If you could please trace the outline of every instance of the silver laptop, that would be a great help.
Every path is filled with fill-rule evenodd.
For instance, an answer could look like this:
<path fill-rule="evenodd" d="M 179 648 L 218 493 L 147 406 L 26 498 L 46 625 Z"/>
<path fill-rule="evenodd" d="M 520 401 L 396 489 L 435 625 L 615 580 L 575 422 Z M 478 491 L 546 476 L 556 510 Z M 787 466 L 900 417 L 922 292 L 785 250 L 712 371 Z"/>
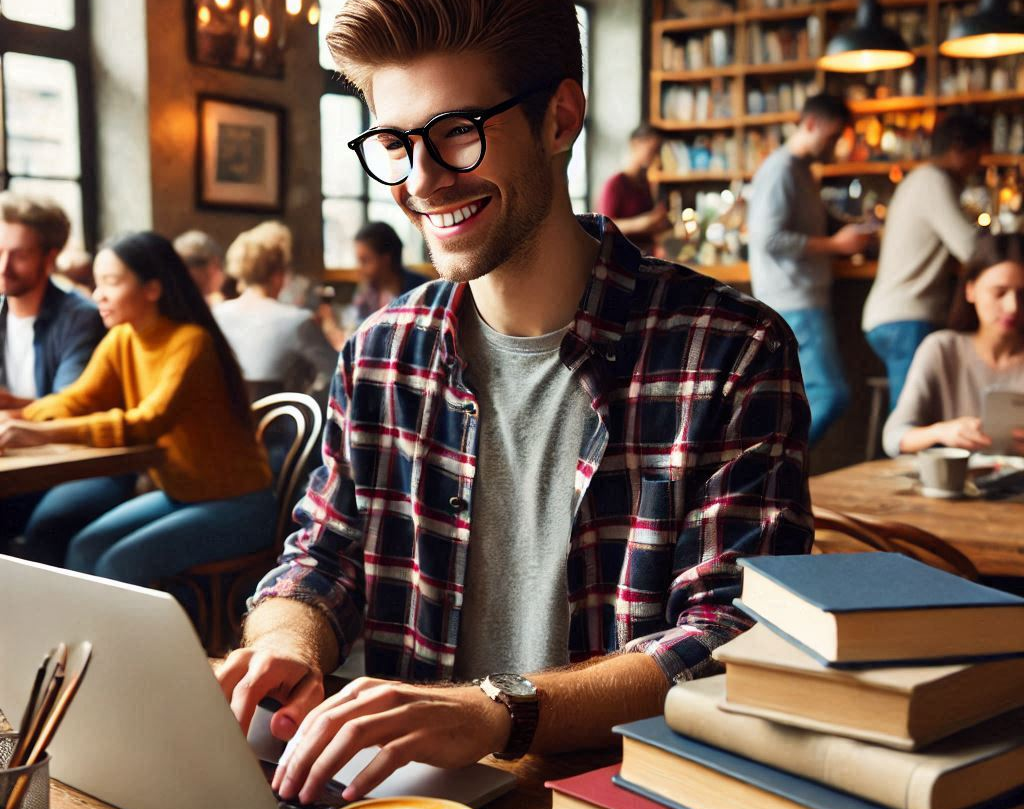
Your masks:
<path fill-rule="evenodd" d="M 51 776 L 99 799 L 126 809 L 279 809 L 265 776 L 259 758 L 273 760 L 275 745 L 267 729 L 269 713 L 261 709 L 246 740 L 221 691 L 200 642 L 181 606 L 168 594 L 28 562 L 0 555 L 0 707 L 12 722 L 19 721 L 41 659 L 58 642 L 92 641 L 94 654 L 86 677 L 51 747 Z M 370 794 L 375 797 L 413 794 L 444 798 L 477 807 L 513 788 L 512 775 L 483 764 L 452 771 L 414 763 L 399 770 Z M 365 750 L 334 777 L 346 784 L 373 755 Z"/>

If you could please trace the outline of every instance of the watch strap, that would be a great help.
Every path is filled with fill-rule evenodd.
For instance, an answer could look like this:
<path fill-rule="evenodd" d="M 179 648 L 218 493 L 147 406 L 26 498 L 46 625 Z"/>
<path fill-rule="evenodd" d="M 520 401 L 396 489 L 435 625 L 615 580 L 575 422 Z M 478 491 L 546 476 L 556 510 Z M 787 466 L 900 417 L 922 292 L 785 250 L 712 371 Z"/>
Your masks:
<path fill-rule="evenodd" d="M 504 749 L 493 754 L 497 759 L 508 760 L 518 759 L 527 754 L 532 743 L 537 727 L 539 719 L 539 699 L 521 700 L 513 700 L 501 692 L 496 699 L 508 709 L 511 720 L 511 729 L 509 738 Z"/>

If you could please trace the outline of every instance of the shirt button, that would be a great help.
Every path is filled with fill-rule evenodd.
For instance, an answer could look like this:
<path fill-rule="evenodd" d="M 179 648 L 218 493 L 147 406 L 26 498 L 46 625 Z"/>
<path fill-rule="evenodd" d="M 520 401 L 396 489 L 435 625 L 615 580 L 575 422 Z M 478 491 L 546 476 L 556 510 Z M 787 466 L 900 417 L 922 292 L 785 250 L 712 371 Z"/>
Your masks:
<path fill-rule="evenodd" d="M 454 513 L 462 512 L 469 506 L 465 500 L 454 495 L 448 502 Z"/>

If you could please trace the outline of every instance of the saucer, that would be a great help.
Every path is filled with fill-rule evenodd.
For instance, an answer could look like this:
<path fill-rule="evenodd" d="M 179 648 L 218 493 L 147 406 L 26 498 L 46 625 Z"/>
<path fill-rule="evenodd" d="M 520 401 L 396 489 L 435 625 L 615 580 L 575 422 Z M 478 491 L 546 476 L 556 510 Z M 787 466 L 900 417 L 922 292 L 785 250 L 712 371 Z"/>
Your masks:
<path fill-rule="evenodd" d="M 923 495 L 927 497 L 939 499 L 960 499 L 965 497 L 965 491 L 956 491 L 922 486 L 920 490 Z"/>

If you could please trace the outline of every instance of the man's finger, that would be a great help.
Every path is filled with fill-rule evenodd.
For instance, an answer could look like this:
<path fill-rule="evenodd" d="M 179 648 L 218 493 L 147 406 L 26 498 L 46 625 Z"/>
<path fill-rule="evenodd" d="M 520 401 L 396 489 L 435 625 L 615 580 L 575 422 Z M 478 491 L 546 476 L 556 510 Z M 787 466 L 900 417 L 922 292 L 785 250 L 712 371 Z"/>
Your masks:
<path fill-rule="evenodd" d="M 248 661 L 251 656 L 250 650 L 236 650 L 217 666 L 214 673 L 226 699 L 230 704 L 235 687 L 245 674 L 248 668 Z"/>
<path fill-rule="evenodd" d="M 277 738 L 287 741 L 291 739 L 306 716 L 322 702 L 324 694 L 323 681 L 319 674 L 314 672 L 309 672 L 292 691 L 283 705 L 271 718 L 271 733 Z"/>
<path fill-rule="evenodd" d="M 243 733 L 247 734 L 255 711 L 260 701 L 281 686 L 281 675 L 279 671 L 275 671 L 277 662 L 260 655 L 256 655 L 250 660 L 247 673 L 235 687 L 231 702 L 231 708 L 242 727 Z"/>
<path fill-rule="evenodd" d="M 416 750 L 421 746 L 422 733 L 416 732 L 402 737 L 383 746 L 374 758 L 351 782 L 344 791 L 342 797 L 347 801 L 359 800 L 377 787 L 394 772 L 417 758 Z"/>

